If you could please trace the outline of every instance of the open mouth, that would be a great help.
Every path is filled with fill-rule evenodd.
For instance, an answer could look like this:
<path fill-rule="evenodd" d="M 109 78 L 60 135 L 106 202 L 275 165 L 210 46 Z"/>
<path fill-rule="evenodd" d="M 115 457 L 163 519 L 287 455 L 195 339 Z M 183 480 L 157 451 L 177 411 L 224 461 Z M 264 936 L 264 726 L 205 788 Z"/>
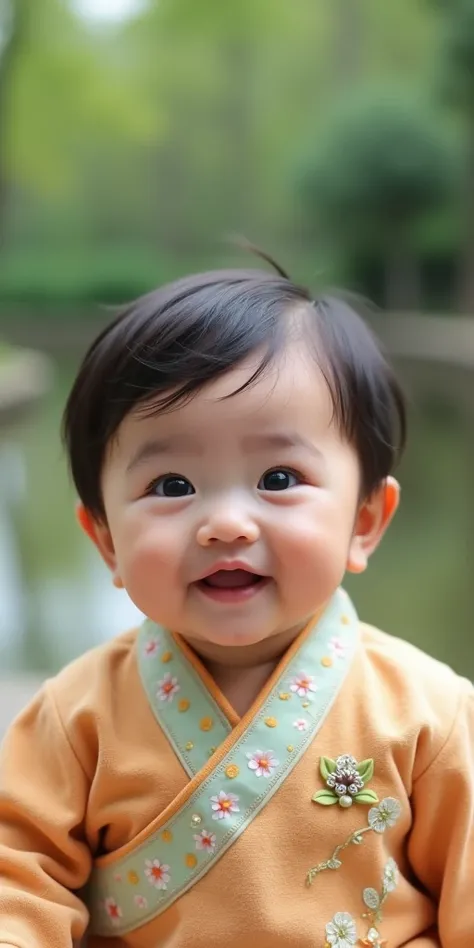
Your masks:
<path fill-rule="evenodd" d="M 262 580 L 263 577 L 242 569 L 237 569 L 233 570 L 219 570 L 200 581 L 205 585 L 212 588 L 241 588 L 250 585 L 254 585 Z"/>
<path fill-rule="evenodd" d="M 197 587 L 210 598 L 220 601 L 236 601 L 249 598 L 262 588 L 268 582 L 269 578 L 243 569 L 236 569 L 232 570 L 219 570 L 196 583 Z"/>

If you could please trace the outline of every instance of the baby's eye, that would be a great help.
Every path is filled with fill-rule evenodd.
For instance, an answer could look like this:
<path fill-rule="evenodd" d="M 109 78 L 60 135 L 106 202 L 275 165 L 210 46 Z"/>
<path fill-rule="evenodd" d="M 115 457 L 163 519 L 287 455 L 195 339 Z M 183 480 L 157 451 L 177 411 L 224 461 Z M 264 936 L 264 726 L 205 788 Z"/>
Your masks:
<path fill-rule="evenodd" d="M 147 492 L 151 495 L 170 498 L 179 498 L 191 495 L 195 493 L 193 485 L 185 478 L 179 475 L 169 474 L 154 481 Z"/>
<path fill-rule="evenodd" d="M 285 469 L 275 469 L 265 473 L 262 477 L 258 485 L 258 490 L 271 491 L 284 491 L 301 483 L 301 478 L 292 471 Z"/>

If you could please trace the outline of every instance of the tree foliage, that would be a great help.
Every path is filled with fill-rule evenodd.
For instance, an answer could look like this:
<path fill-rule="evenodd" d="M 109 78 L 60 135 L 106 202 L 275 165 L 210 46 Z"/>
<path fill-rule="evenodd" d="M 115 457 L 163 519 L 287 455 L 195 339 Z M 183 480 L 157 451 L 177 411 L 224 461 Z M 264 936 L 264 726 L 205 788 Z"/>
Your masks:
<path fill-rule="evenodd" d="M 307 212 L 319 234 L 329 236 L 347 260 L 368 259 L 383 261 L 386 269 L 387 302 L 392 306 L 420 305 L 416 255 L 418 234 L 427 216 L 442 207 L 453 181 L 453 157 L 437 116 L 432 113 L 427 103 L 399 85 L 349 97 L 331 117 L 308 159 L 301 175 L 300 186 Z"/>
<path fill-rule="evenodd" d="M 301 181 L 309 212 L 327 229 L 333 230 L 339 241 L 366 245 L 371 250 L 385 240 L 390 243 L 393 234 L 406 240 L 412 236 L 423 215 L 434 208 L 445 195 L 450 182 L 451 155 L 437 117 L 430 113 L 428 106 L 398 88 L 393 88 L 385 92 L 378 90 L 346 99 L 342 107 L 334 112 L 317 141 L 314 155 L 309 156 Z"/>
<path fill-rule="evenodd" d="M 474 312 L 474 0 L 437 0 L 436 6 L 440 14 L 441 36 L 436 58 L 437 68 L 437 86 L 441 93 L 441 102 L 450 107 L 460 123 L 463 146 L 463 164 L 459 187 L 460 253 L 458 305 L 469 313 Z"/>
<path fill-rule="evenodd" d="M 439 88 L 448 103 L 470 114 L 474 108 L 474 0 L 437 0 L 436 7 L 439 11 L 441 20 L 441 34 L 436 58 Z"/>
<path fill-rule="evenodd" d="M 130 141 L 138 143 L 150 134 L 152 116 L 134 90 L 101 56 L 91 37 L 62 0 L 43 0 L 39 3 L 11 0 L 13 7 L 22 12 L 22 29 L 21 44 L 11 73 L 8 77 L 7 114 L 5 118 L 4 139 L 7 172 L 13 188 L 25 188 L 53 200 L 58 195 L 80 196 L 81 170 L 87 150 L 87 143 L 93 138 L 97 150 L 106 144 L 109 149 Z"/>
<path fill-rule="evenodd" d="M 398 112 L 379 103 L 379 118 L 369 119 L 363 89 L 387 88 L 401 71 L 410 87 L 419 92 L 428 80 L 442 22 L 435 5 L 403 0 L 336 0 L 329 4 L 305 0 L 246 0 L 230 6 L 217 0 L 150 0 L 135 19 L 109 29 L 93 29 L 74 14 L 75 0 L 9 0 L 26 8 L 26 25 L 4 93 L 5 111 L 0 139 L 11 207 L 8 250 L 23 257 L 17 264 L 3 247 L 0 262 L 10 271 L 0 281 L 14 295 L 10 274 L 24 274 L 36 248 L 51 261 L 34 271 L 53 274 L 59 247 L 64 268 L 71 276 L 71 292 L 86 247 L 90 256 L 104 255 L 101 284 L 107 287 L 115 277 L 109 271 L 116 246 L 122 262 L 131 246 L 130 260 L 157 258 L 157 271 L 201 266 L 226 257 L 222 238 L 239 231 L 272 251 L 305 279 L 319 270 L 321 247 L 304 223 L 319 216 L 335 187 L 335 171 L 342 159 L 327 160 L 329 179 L 316 208 L 317 177 L 338 121 L 342 127 L 341 101 L 355 102 L 354 92 L 360 89 L 356 117 L 346 108 L 347 136 L 356 152 L 344 175 L 346 188 L 358 186 L 358 194 L 344 195 L 357 205 L 360 225 L 351 246 L 368 241 L 379 225 L 402 220 L 405 235 L 430 205 L 438 173 L 434 156 L 439 143 L 421 107 L 398 104 Z M 303 204 L 295 197 L 295 173 L 308 139 L 312 142 L 308 165 L 313 168 L 313 184 Z M 353 131 L 354 120 L 365 121 L 370 150 Z M 338 238 L 340 248 L 349 244 L 347 217 Z M 117 295 L 122 289 L 123 263 L 117 265 Z M 418 169 L 427 161 L 429 173 L 422 175 Z M 372 194 L 361 194 L 364 181 Z M 350 166 L 359 167 L 356 182 Z"/>

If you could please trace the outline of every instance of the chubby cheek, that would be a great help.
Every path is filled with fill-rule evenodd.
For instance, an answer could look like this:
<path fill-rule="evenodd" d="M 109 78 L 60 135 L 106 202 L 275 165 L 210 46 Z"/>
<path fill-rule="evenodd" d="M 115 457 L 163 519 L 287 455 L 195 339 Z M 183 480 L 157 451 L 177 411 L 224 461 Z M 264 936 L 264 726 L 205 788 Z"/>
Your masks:
<path fill-rule="evenodd" d="M 286 529 L 279 531 L 275 552 L 281 588 L 286 598 L 307 603 L 310 609 L 330 597 L 334 590 L 341 582 L 346 569 L 351 533 L 352 521 L 350 517 L 342 517 L 333 504 L 321 504 L 315 509 L 309 510 L 305 507 L 293 508 L 291 520 Z"/>
<path fill-rule="evenodd" d="M 179 588 L 178 581 L 181 556 L 178 547 L 177 531 L 171 529 L 161 522 L 157 522 L 139 530 L 129 529 L 123 532 L 116 546 L 117 566 L 120 577 L 130 597 L 141 611 L 150 617 L 164 621 L 165 616 L 156 617 L 153 613 L 177 594 Z"/>

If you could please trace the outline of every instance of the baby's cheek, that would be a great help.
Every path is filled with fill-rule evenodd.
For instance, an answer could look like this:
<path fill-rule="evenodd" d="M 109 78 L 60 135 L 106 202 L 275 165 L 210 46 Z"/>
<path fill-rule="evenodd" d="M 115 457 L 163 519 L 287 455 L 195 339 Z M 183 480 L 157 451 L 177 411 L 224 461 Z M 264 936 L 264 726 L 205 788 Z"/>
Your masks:
<path fill-rule="evenodd" d="M 158 585 L 169 583 L 178 570 L 178 558 L 172 533 L 154 526 L 152 530 L 142 531 L 137 537 L 129 537 L 121 552 L 123 579 L 125 583 L 131 590 L 136 588 L 145 592 L 146 590 L 155 591 Z"/>
<path fill-rule="evenodd" d="M 325 518 L 316 510 L 302 506 L 290 509 L 284 519 L 273 526 L 272 533 L 274 545 L 277 549 L 279 559 L 284 558 L 290 568 L 295 558 L 299 560 L 319 556 L 326 547 L 329 531 Z"/>
<path fill-rule="evenodd" d="M 302 595 L 306 592 L 310 595 L 318 589 L 318 597 L 330 595 L 339 584 L 345 571 L 347 550 L 347 539 L 344 532 L 334 524 L 334 528 L 328 523 L 319 518 L 313 518 L 308 514 L 304 517 L 296 516 L 291 528 L 281 539 L 278 556 L 279 570 L 285 582 L 295 595 Z"/>

